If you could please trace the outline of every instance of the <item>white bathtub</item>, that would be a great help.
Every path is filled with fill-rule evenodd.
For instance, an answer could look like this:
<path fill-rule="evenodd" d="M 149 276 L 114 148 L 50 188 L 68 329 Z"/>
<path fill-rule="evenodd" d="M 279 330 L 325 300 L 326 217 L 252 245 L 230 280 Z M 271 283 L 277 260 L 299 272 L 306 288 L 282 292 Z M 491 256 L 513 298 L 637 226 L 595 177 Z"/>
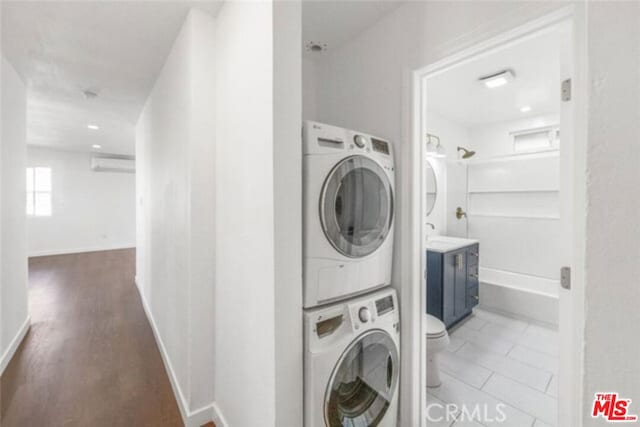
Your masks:
<path fill-rule="evenodd" d="M 510 316 L 551 326 L 558 326 L 558 310 L 559 280 L 544 278 L 499 270 L 490 268 L 480 267 L 479 272 L 480 290 L 479 288 L 480 307 Z"/>

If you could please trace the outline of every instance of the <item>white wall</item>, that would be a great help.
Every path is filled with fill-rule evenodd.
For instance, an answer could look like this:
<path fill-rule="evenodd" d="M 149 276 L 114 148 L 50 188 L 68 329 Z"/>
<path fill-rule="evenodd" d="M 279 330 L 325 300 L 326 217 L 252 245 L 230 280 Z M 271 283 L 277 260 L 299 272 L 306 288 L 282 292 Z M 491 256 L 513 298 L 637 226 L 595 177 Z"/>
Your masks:
<path fill-rule="evenodd" d="M 137 125 L 138 193 L 138 282 L 188 425 L 199 425 L 212 418 L 220 427 L 301 425 L 302 414 L 301 178 L 300 123 L 301 114 L 300 3 L 226 2 L 214 18 L 192 11 L 175 43 Z"/>
<path fill-rule="evenodd" d="M 315 61 L 307 56 L 303 56 L 302 59 L 302 116 L 303 120 L 316 120 L 317 112 L 317 108 L 316 83 L 317 79 L 316 72 L 316 66 Z"/>
<path fill-rule="evenodd" d="M 216 329 L 215 346 L 221 350 L 216 356 L 215 375 L 216 402 L 230 426 L 274 425 L 275 419 L 275 388 L 274 273 L 274 173 L 273 82 L 272 5 L 268 3 L 253 3 L 229 2 L 224 4 L 217 17 L 217 37 L 216 109 L 217 113 L 216 140 L 216 178 L 217 186 L 216 205 L 223 209 L 216 224 L 217 278 L 215 315 L 217 324 L 223 326 Z"/>
<path fill-rule="evenodd" d="M 1 259 L 0 270 L 0 375 L 6 366 L 28 328 L 27 259 L 25 206 L 26 128 L 26 93 L 24 84 L 12 66 L 2 57 L 1 73 L 0 170 L 0 231 L 1 235 L 0 250 Z"/>
<path fill-rule="evenodd" d="M 27 167 L 52 167 L 52 216 L 30 216 L 27 221 L 28 231 L 28 252 L 30 256 L 80 252 L 130 247 L 135 247 L 135 175 L 130 173 L 104 172 L 95 172 L 90 169 L 91 153 L 61 151 L 30 146 L 27 151 Z"/>
<path fill-rule="evenodd" d="M 562 240 L 569 238 L 561 232 L 560 191 L 560 162 L 559 151 L 550 151 L 533 154 L 515 153 L 511 133 L 559 124 L 559 117 L 548 115 L 469 127 L 469 147 L 477 152 L 467 163 L 467 191 L 468 237 L 481 240 L 481 281 L 486 281 L 502 273 L 517 273 L 511 276 L 503 275 L 498 284 L 508 285 L 518 289 L 542 293 L 557 298 L 559 285 L 559 274 L 563 261 L 571 255 L 564 253 L 571 245 Z M 543 279 L 535 286 L 535 278 Z"/>
<path fill-rule="evenodd" d="M 302 157 L 300 133 L 302 114 L 302 74 L 300 53 L 302 41 L 301 2 L 274 2 L 273 14 L 274 46 L 274 99 L 274 168 L 275 266 L 275 307 L 276 415 L 275 426 L 301 426 L 303 421 L 303 353 L 302 288 Z"/>
<path fill-rule="evenodd" d="M 640 84 L 640 34 L 637 29 L 640 18 L 640 2 L 607 3 L 591 2 L 588 6 L 588 62 L 589 84 L 588 88 L 587 185 L 588 204 L 586 230 L 577 230 L 586 233 L 586 300 L 584 398 L 584 426 L 603 426 L 603 420 L 591 419 L 589 412 L 594 393 L 604 390 L 616 391 L 626 398 L 633 399 L 632 414 L 640 414 L 640 383 L 638 375 L 640 368 L 640 345 L 636 339 L 640 322 L 640 284 L 640 231 L 637 214 L 640 210 L 638 187 L 640 180 Z"/>
<path fill-rule="evenodd" d="M 211 405 L 214 397 L 213 378 L 214 357 L 213 346 L 214 324 L 213 311 L 214 275 L 215 189 L 213 185 L 215 170 L 214 88 L 215 56 L 215 24 L 213 18 L 196 10 L 191 10 L 174 44 L 141 115 L 136 129 L 138 228 L 138 243 L 137 282 L 173 385 L 183 417 L 188 425 L 199 425 L 211 419 Z"/>

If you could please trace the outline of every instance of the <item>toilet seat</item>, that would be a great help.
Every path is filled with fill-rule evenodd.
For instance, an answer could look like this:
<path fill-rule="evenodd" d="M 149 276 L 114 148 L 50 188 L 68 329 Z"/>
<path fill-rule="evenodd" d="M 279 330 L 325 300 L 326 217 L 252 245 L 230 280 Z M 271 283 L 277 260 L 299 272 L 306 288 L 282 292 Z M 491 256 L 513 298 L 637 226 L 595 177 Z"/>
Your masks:
<path fill-rule="evenodd" d="M 427 334 L 427 339 L 434 339 L 444 337 L 447 333 L 446 328 L 443 322 L 431 315 L 427 314 L 426 324 Z"/>

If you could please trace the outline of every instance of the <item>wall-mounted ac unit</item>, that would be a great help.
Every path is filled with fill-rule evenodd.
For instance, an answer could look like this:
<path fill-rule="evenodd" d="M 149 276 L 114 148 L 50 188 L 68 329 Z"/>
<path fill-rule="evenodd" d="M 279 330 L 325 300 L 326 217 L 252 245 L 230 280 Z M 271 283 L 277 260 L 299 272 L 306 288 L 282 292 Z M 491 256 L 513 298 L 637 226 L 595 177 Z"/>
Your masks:
<path fill-rule="evenodd" d="M 93 157 L 91 160 L 91 168 L 93 171 L 104 172 L 106 171 L 111 172 L 116 172 L 135 173 L 135 159 L 117 158 Z"/>

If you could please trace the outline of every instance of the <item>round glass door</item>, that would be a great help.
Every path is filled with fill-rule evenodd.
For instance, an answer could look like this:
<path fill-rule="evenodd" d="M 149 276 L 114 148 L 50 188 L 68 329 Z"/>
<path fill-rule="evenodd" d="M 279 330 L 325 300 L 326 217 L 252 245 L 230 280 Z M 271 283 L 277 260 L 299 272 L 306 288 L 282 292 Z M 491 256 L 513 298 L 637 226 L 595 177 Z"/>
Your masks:
<path fill-rule="evenodd" d="M 393 196 L 390 181 L 382 168 L 371 159 L 361 156 L 353 156 L 345 159 L 335 166 L 325 182 L 320 202 L 320 215 L 324 232 L 331 244 L 342 254 L 349 257 L 363 257 L 375 251 L 385 240 L 391 228 L 393 216 Z"/>
<path fill-rule="evenodd" d="M 329 383 L 325 397 L 325 419 L 328 427 L 375 427 L 381 422 L 389 407 L 394 395 L 398 379 L 398 354 L 395 344 L 387 333 L 380 330 L 373 330 L 362 335 L 349 346 L 338 362 Z"/>

